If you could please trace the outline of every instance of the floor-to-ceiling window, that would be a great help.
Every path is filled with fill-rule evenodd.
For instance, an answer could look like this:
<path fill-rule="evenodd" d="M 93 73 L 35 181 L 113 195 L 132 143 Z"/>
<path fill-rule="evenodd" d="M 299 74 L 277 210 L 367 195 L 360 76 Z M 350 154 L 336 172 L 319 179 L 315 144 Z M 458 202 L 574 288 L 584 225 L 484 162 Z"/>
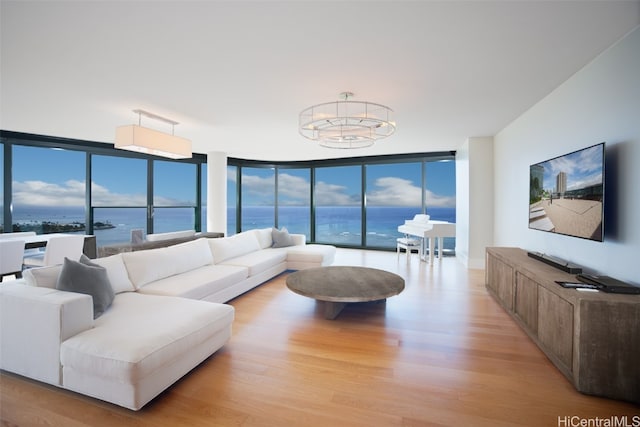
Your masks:
<path fill-rule="evenodd" d="M 311 231 L 311 193 L 310 168 L 278 168 L 278 198 L 277 223 L 279 227 L 284 227 L 291 233 L 303 234 L 309 238 Z"/>
<path fill-rule="evenodd" d="M 85 232 L 85 160 L 86 156 L 85 152 L 15 145 L 12 151 L 12 219 L 14 231 L 35 231 L 39 234 L 57 232 Z"/>
<path fill-rule="evenodd" d="M 208 168 L 206 163 L 201 165 L 200 193 L 201 209 L 201 231 L 209 231 L 207 221 L 207 205 L 208 183 Z"/>
<path fill-rule="evenodd" d="M 366 165 L 366 240 L 365 245 L 370 247 L 395 248 L 398 235 L 397 227 L 405 222 L 404 220 L 413 218 L 414 215 L 422 213 L 422 162 L 417 162 L 405 163 L 371 164 Z"/>
<path fill-rule="evenodd" d="M 179 230 L 196 230 L 195 220 L 197 204 L 196 199 L 197 182 L 196 177 L 196 165 L 192 164 L 166 161 L 153 161 L 153 215 L 154 233 L 160 233 Z"/>
<path fill-rule="evenodd" d="M 437 161 L 425 162 L 425 200 L 426 212 L 432 220 L 436 220 L 456 223 L 456 195 L 455 162 L 451 159 Z M 444 251 L 455 251 L 455 238 L 444 238 L 443 245 Z"/>
<path fill-rule="evenodd" d="M 94 232 L 98 246 L 131 241 L 132 230 L 141 230 L 143 235 L 147 233 L 147 161 L 143 159 L 97 155 L 93 155 L 92 159 L 91 178 L 92 182 L 91 203 L 94 221 Z"/>
<path fill-rule="evenodd" d="M 147 234 L 184 229 L 201 229 L 201 221 L 206 220 L 207 180 L 206 156 L 197 154 L 189 161 L 176 161 L 116 150 L 105 144 L 0 131 L 4 148 L 0 163 L 3 167 L 2 221 L 5 231 L 13 223 L 17 229 L 28 228 L 41 232 L 64 231 L 90 232 L 96 234 L 99 245 L 131 241 L 131 230 L 138 229 Z M 418 155 L 402 155 L 269 163 L 229 158 L 227 169 L 227 235 L 254 228 L 285 227 L 291 232 L 305 234 L 310 242 L 328 243 L 342 246 L 393 249 L 398 226 L 417 213 L 428 213 L 432 219 L 455 222 L 455 170 L 454 153 L 425 153 Z M 52 207 L 38 218 L 36 207 L 48 204 Z M 445 249 L 454 249 L 455 239 L 445 239 Z M 88 189 L 85 183 L 86 179 L 92 181 Z"/>
<path fill-rule="evenodd" d="M 195 153 L 192 159 L 176 161 L 115 149 L 107 144 L 4 131 L 0 131 L 1 142 L 0 173 L 2 180 L 0 219 L 3 231 L 34 231 L 38 233 L 73 232 L 95 234 L 99 246 L 114 243 L 125 243 L 131 241 L 132 230 L 140 230 L 141 234 L 190 229 L 201 230 L 202 180 L 198 180 L 202 163 L 206 162 L 206 156 Z"/>
<path fill-rule="evenodd" d="M 315 238 L 317 242 L 360 246 L 362 241 L 362 167 L 358 165 L 321 167 L 315 169 L 314 195 L 315 199 Z"/>
<path fill-rule="evenodd" d="M 229 165 L 227 169 L 227 228 L 226 235 L 232 235 L 236 233 L 237 227 L 238 199 L 238 187 L 237 185 L 238 167 Z"/>
<path fill-rule="evenodd" d="M 334 244 L 338 246 L 393 250 L 400 235 L 396 228 L 417 214 L 428 213 L 433 219 L 455 222 L 455 170 L 454 153 L 427 153 L 419 155 L 397 155 L 268 164 L 230 158 L 228 169 L 228 234 L 253 228 L 274 227 L 286 227 L 290 232 L 305 234 L 309 242 Z M 451 253 L 455 247 L 455 238 L 446 238 L 444 247 Z M 235 216 L 236 209 L 242 212 L 242 227 L 236 227 Z M 241 180 L 243 185 L 237 185 L 236 180 Z"/>
<path fill-rule="evenodd" d="M 243 167 L 241 177 L 241 230 L 246 230 L 259 228 L 272 227 L 275 225 L 275 170 L 272 168 L 263 168 Z"/>

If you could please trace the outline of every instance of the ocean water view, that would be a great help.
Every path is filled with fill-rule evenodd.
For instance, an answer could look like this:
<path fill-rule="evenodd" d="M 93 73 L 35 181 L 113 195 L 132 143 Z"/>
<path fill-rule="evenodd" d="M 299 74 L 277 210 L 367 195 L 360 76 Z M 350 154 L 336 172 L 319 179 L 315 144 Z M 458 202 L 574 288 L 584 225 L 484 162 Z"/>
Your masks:
<path fill-rule="evenodd" d="M 360 207 L 354 206 L 325 206 L 316 208 L 316 242 L 321 243 L 331 243 L 341 245 L 360 245 L 362 236 L 362 220 Z M 397 227 L 421 212 L 420 207 L 369 207 L 366 211 L 366 247 L 395 248 L 397 238 L 403 236 L 397 231 Z M 278 226 L 287 228 L 288 232 L 310 235 L 310 206 L 300 207 L 287 206 L 278 208 Z M 242 229 L 261 228 L 273 226 L 274 220 L 274 207 L 254 207 L 242 208 Z M 432 219 L 456 223 L 456 208 L 433 207 L 426 210 Z M 455 238 L 445 238 L 443 244 L 446 250 L 455 250 Z M 227 213 L 228 221 L 235 219 L 235 209 L 230 208 Z M 229 222 L 230 228 L 235 230 L 235 224 Z"/>
<path fill-rule="evenodd" d="M 360 207 L 354 206 L 323 206 L 316 208 L 316 241 L 320 243 L 360 246 L 362 237 L 362 220 Z M 146 232 L 146 208 L 94 208 L 94 224 L 100 223 L 108 227 L 94 230 L 98 246 L 129 242 L 132 229 L 142 229 Z M 397 231 L 397 227 L 420 212 L 420 207 L 369 207 L 366 211 L 366 246 L 380 248 L 395 248 L 396 238 L 402 235 Z M 85 212 L 83 207 L 19 207 L 14 210 L 13 224 L 22 230 L 31 229 L 42 234 L 42 223 L 46 222 L 64 225 L 72 224 L 81 225 L 85 224 Z M 194 229 L 195 213 L 193 208 L 154 208 L 154 229 L 156 233 L 189 229 Z M 279 206 L 278 211 L 278 227 L 285 227 L 292 233 L 299 233 L 310 236 L 310 208 L 297 206 Z M 250 206 L 242 208 L 242 230 L 274 226 L 275 211 L 273 206 Z M 456 223 L 456 208 L 430 207 L 427 212 L 433 220 L 440 220 Z M 228 208 L 227 213 L 228 226 L 225 235 L 235 234 L 235 208 Z M 455 250 L 455 238 L 444 238 L 444 250 Z M 203 223 L 206 217 L 206 209 L 203 209 Z"/>

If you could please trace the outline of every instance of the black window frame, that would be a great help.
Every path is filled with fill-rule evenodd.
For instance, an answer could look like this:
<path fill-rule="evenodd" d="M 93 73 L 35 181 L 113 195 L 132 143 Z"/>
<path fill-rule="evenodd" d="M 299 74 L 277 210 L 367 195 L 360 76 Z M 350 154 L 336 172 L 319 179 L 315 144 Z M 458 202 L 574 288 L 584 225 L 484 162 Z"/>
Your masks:
<path fill-rule="evenodd" d="M 8 224 L 11 229 L 4 232 L 13 230 L 13 217 L 11 209 L 13 195 L 12 190 L 12 180 L 13 146 L 25 146 L 85 152 L 85 212 L 85 233 L 90 235 L 94 233 L 93 208 L 115 208 L 119 206 L 92 206 L 91 182 L 92 176 L 92 156 L 96 155 L 146 160 L 147 188 L 147 206 L 126 206 L 133 207 L 147 208 L 147 233 L 153 233 L 154 228 L 153 219 L 153 202 L 154 190 L 153 169 L 154 161 L 167 161 L 179 163 L 187 163 L 196 165 L 195 183 L 196 187 L 195 214 L 195 231 L 200 232 L 202 228 L 202 165 L 207 163 L 206 155 L 194 153 L 192 158 L 175 160 L 162 157 L 116 149 L 113 144 L 19 132 L 0 130 L 0 141 L 3 145 L 4 155 L 3 172 L 4 176 L 3 207 L 3 224 L 6 229 Z"/>

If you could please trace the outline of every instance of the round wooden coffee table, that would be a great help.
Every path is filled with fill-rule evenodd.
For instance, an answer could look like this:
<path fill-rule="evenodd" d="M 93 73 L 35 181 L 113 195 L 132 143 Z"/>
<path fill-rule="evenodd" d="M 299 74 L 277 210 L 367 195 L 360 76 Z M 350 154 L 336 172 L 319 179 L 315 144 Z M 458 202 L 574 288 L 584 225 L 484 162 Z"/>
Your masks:
<path fill-rule="evenodd" d="M 405 284 L 403 278 L 396 274 L 386 271 L 372 268 L 348 266 L 328 266 L 297 271 L 288 275 L 286 279 L 286 285 L 292 292 L 324 302 L 325 306 L 325 319 L 335 319 L 347 303 L 375 301 L 382 301 L 389 297 L 399 294 L 404 288 Z"/>

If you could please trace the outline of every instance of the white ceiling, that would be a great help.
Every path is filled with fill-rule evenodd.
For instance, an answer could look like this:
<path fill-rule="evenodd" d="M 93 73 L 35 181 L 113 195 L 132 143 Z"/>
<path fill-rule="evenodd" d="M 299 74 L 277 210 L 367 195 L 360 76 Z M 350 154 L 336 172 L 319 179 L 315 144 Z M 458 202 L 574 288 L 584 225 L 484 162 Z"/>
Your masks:
<path fill-rule="evenodd" d="M 175 134 L 192 139 L 195 152 L 223 151 L 234 157 L 265 160 L 298 160 L 388 154 L 455 150 L 469 137 L 494 135 L 640 23 L 640 1 L 308 1 L 277 2 L 273 1 L 69 1 L 1 1 L 0 125 L 1 129 L 112 143 L 116 126 L 137 122 L 137 117 L 131 110 L 141 108 L 180 122 Z M 368 149 L 336 150 L 318 147 L 297 134 L 298 113 L 309 105 L 336 100 L 341 91 L 355 92 L 355 99 L 389 105 L 395 112 L 397 133 Z M 159 126 L 143 119 L 143 126 Z"/>

